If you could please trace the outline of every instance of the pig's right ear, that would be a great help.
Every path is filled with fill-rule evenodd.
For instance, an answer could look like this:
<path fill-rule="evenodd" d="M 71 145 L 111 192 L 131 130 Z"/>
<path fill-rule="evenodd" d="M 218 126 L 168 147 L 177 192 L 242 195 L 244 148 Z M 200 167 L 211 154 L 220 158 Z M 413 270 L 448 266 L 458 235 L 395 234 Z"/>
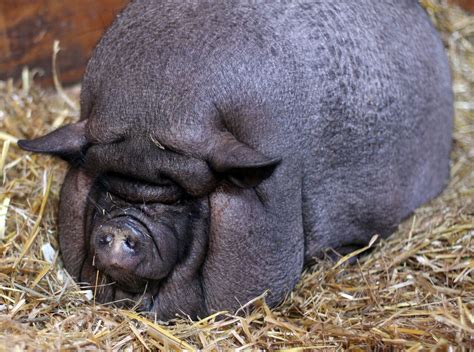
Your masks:
<path fill-rule="evenodd" d="M 18 140 L 18 146 L 27 151 L 50 154 L 65 157 L 77 155 L 81 153 L 88 143 L 85 134 L 85 128 L 87 120 L 82 120 L 82 121 L 64 126 L 48 134 L 32 140 Z"/>
<path fill-rule="evenodd" d="M 266 179 L 271 176 L 282 159 L 276 158 L 271 158 L 238 141 L 229 133 L 223 135 L 221 139 L 216 143 L 208 160 L 213 170 L 226 176 L 228 180 L 237 186 L 243 188 L 250 188 L 256 186 Z"/>

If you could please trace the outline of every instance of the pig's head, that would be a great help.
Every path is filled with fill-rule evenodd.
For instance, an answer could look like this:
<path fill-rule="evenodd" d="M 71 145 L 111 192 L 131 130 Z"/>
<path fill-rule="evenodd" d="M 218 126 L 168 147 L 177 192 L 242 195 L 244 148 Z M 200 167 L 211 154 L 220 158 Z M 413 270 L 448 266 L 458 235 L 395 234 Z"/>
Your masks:
<path fill-rule="evenodd" d="M 208 196 L 221 181 L 227 181 L 239 187 L 252 187 L 271 174 L 278 161 L 263 156 L 228 136 L 221 146 L 229 146 L 211 154 L 208 160 L 202 160 L 163 149 L 145 138 L 139 138 L 103 144 L 94 144 L 87 132 L 87 120 L 58 129 L 45 136 L 29 141 L 19 141 L 19 146 L 29 151 L 53 154 L 62 157 L 73 165 L 71 172 L 77 176 L 66 180 L 62 190 L 59 220 L 59 237 L 62 255 L 66 269 L 79 281 L 94 284 L 97 270 L 106 276 L 108 282 L 115 282 L 116 287 L 122 291 L 137 294 L 147 291 L 153 295 L 160 290 L 160 285 L 168 279 L 176 268 L 181 266 L 182 277 L 197 275 L 207 254 L 210 206 Z M 98 301 L 110 301 L 118 296 L 99 293 Z"/>

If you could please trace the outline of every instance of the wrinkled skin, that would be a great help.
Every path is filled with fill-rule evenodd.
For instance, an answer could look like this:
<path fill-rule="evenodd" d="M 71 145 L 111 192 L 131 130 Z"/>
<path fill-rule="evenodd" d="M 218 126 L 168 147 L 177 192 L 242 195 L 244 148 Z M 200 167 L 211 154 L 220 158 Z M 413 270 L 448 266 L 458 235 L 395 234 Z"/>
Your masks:
<path fill-rule="evenodd" d="M 102 287 L 98 294 L 101 301 L 145 298 L 145 307 L 164 320 L 180 312 L 199 317 L 218 310 L 232 310 L 268 289 L 267 303 L 275 306 L 296 284 L 304 266 L 330 248 L 343 253 L 365 245 L 374 234 L 389 236 L 405 216 L 440 192 L 448 179 L 452 121 L 452 96 L 449 69 L 441 42 L 416 0 L 311 2 L 214 2 L 135 0 L 126 8 L 100 41 L 87 67 L 81 93 L 81 121 L 31 141 L 19 142 L 24 149 L 60 155 L 73 164 L 62 189 L 59 219 L 60 244 L 65 266 L 77 280 L 94 284 L 98 268 L 103 275 L 98 280 L 116 283 Z"/>
<path fill-rule="evenodd" d="M 59 218 L 60 245 L 64 263 L 70 274 L 78 280 L 87 284 L 95 284 L 98 270 L 101 274 L 97 291 L 97 300 L 103 302 L 113 301 L 127 305 L 134 305 L 138 300 L 142 309 L 153 310 L 163 319 L 170 318 L 177 312 L 184 312 L 192 316 L 205 315 L 207 310 L 202 305 L 203 297 L 200 268 L 206 256 L 209 209 L 207 196 L 200 199 L 183 197 L 168 204 L 156 202 L 131 202 L 109 192 L 119 193 L 117 188 L 110 185 L 110 179 L 89 177 L 82 169 L 72 168 L 67 175 L 62 189 Z M 159 291 L 160 304 L 153 307 L 158 297 L 154 298 Z M 129 181 L 122 181 L 122 186 L 132 186 Z M 68 197 L 74 195 L 73 201 Z M 182 307 L 190 307 L 184 311 Z M 162 187 L 156 187 L 159 192 Z"/>

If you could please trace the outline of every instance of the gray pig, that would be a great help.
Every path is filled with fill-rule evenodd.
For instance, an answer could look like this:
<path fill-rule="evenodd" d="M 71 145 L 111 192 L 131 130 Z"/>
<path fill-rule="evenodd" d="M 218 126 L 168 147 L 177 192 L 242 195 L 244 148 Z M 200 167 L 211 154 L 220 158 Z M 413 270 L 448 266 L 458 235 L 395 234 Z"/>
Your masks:
<path fill-rule="evenodd" d="M 375 233 L 387 237 L 414 209 L 438 194 L 448 180 L 453 108 L 450 71 L 440 39 L 417 0 L 299 1 L 193 1 L 135 0 L 118 17 L 94 50 L 83 80 L 81 99 L 81 120 L 35 140 L 18 142 L 23 149 L 61 156 L 72 164 L 62 189 L 59 218 L 59 240 L 66 269 L 79 281 L 95 284 L 97 269 L 108 284 L 99 295 L 99 300 L 137 299 L 146 291 L 146 308 L 166 320 L 180 312 L 196 318 L 218 310 L 232 310 L 268 289 L 267 303 L 275 306 L 297 283 L 304 266 L 331 248 L 343 254 L 365 245 Z"/>

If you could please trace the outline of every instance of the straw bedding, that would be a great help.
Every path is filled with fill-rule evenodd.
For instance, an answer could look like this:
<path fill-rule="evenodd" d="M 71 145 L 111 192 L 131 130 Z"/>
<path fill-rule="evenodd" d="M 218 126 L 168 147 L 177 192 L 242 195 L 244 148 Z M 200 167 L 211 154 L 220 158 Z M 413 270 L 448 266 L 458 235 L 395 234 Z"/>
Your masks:
<path fill-rule="evenodd" d="M 181 317 L 168 324 L 154 321 L 154 317 L 95 303 L 89 291 L 80 289 L 62 268 L 56 236 L 56 220 L 58 196 L 66 165 L 57 159 L 23 152 L 15 145 L 16 138 L 38 136 L 77 118 L 77 88 L 67 92 L 73 101 L 65 101 L 64 92 L 41 90 L 32 83 L 34 72 L 25 70 L 20 81 L 0 82 L 0 178 L 0 348 L 7 350 L 49 350 L 84 349 L 129 350 L 183 349 L 222 350 L 232 349 L 353 350 L 405 350 L 416 351 L 430 349 L 441 351 L 474 349 L 474 56 L 474 18 L 440 0 L 425 0 L 424 4 L 443 36 L 453 68 L 456 113 L 451 182 L 441 196 L 419 209 L 387 241 L 375 240 L 371 245 L 374 249 L 350 266 L 343 257 L 338 263 L 323 261 L 306 271 L 301 281 L 285 302 L 275 309 L 268 309 L 262 296 L 242 308 L 243 315 L 235 316 L 223 312 L 196 322 Z"/>

